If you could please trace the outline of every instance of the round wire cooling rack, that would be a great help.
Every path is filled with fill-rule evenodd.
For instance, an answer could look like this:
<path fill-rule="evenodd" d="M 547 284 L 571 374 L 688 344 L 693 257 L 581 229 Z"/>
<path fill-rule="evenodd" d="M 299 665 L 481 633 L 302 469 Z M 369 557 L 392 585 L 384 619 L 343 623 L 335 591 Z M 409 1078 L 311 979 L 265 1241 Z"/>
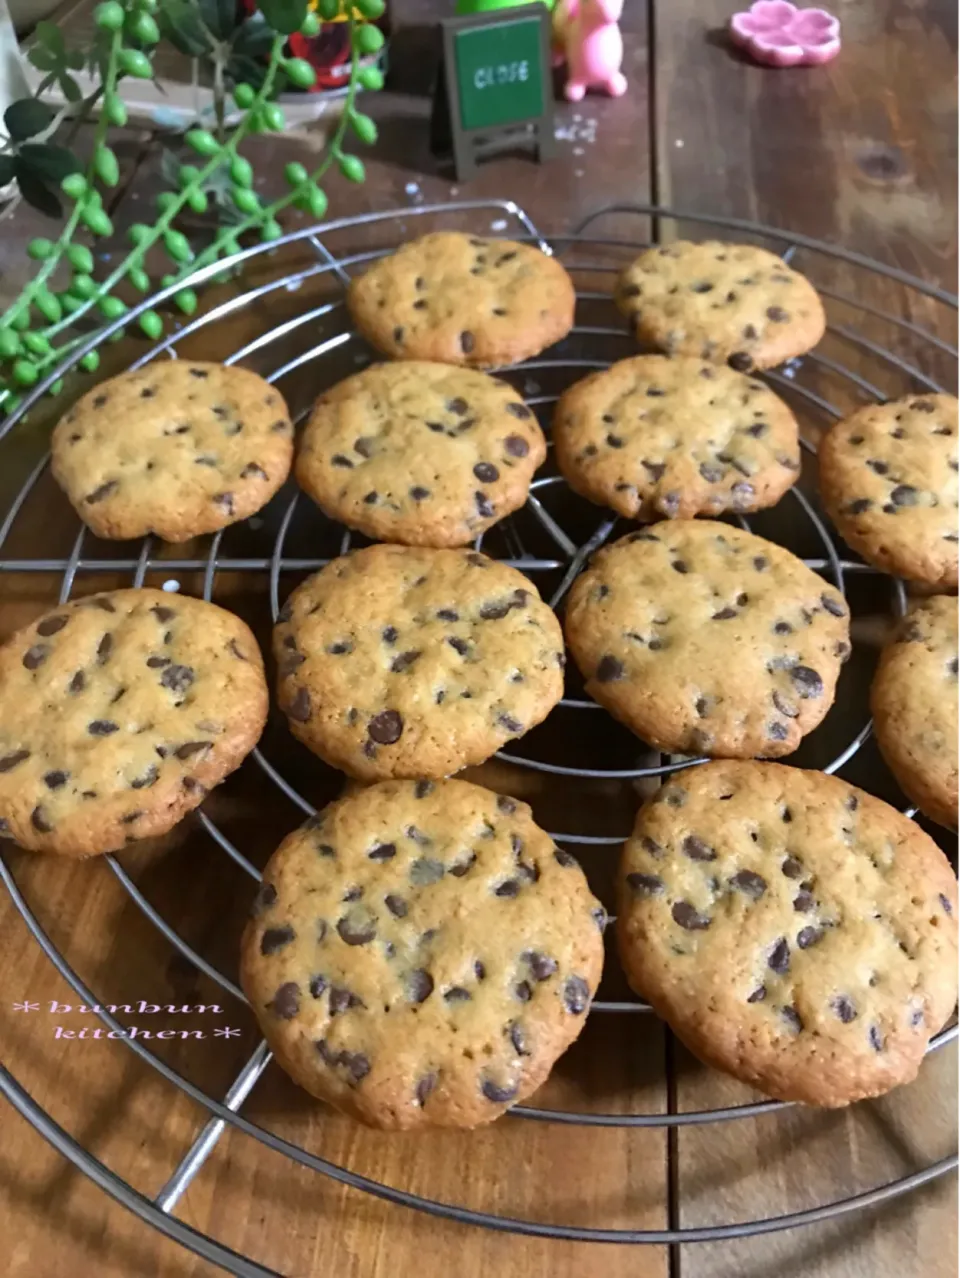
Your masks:
<path fill-rule="evenodd" d="M 568 383 L 635 351 L 611 300 L 613 275 L 652 239 L 690 227 L 694 235 L 734 235 L 796 258 L 827 300 L 828 336 L 816 352 L 764 376 L 816 430 L 857 406 L 921 390 L 938 391 L 955 381 L 955 297 L 904 272 L 800 235 L 739 220 L 638 205 L 612 206 L 589 217 L 574 234 L 545 240 L 524 210 L 512 201 L 471 201 L 369 214 L 312 227 L 238 254 L 228 265 L 255 264 L 268 279 L 218 303 L 149 350 L 134 366 L 178 355 L 178 346 L 197 333 L 211 339 L 239 309 L 270 316 L 287 294 L 321 290 L 316 302 L 270 324 L 224 360 L 249 363 L 286 390 L 299 369 L 309 370 L 313 392 L 369 361 L 370 351 L 350 328 L 342 292 L 352 273 L 424 226 L 488 234 L 491 227 L 559 254 L 577 283 L 577 324 L 568 340 L 536 359 L 502 371 L 543 418 Z M 365 1176 L 299 1147 L 243 1116 L 242 1107 L 271 1058 L 262 1041 L 222 1098 L 216 1100 L 130 1036 L 52 942 L 21 892 L 7 858 L 0 853 L 0 877 L 31 933 L 61 975 L 129 1049 L 208 1113 L 206 1123 L 154 1199 L 148 1199 L 71 1137 L 2 1064 L 0 1091 L 54 1147 L 117 1201 L 167 1236 L 235 1275 L 272 1275 L 277 1273 L 180 1221 L 173 1210 L 228 1126 L 334 1181 L 430 1215 L 510 1233 L 589 1242 L 676 1244 L 749 1237 L 809 1224 L 885 1202 L 956 1168 L 956 1156 L 840 1200 L 779 1216 L 681 1229 L 672 1210 L 669 1229 L 608 1229 L 513 1218 L 425 1197 Z M 92 573 L 129 573 L 133 585 L 142 585 L 148 572 L 201 573 L 203 598 L 212 599 L 218 573 L 241 573 L 260 582 L 273 620 L 294 582 L 362 540 L 326 520 L 288 485 L 260 518 L 247 522 L 242 553 L 231 552 L 231 529 L 194 544 L 202 548 L 186 556 L 147 537 L 136 554 L 114 554 L 80 527 L 66 557 L 11 557 L 5 548 L 48 466 L 47 455 L 33 467 L 0 523 L 0 573 L 42 573 L 59 579 L 61 603 Z M 556 608 L 589 555 L 617 532 L 617 520 L 574 497 L 548 463 L 548 473 L 534 482 L 527 505 L 475 544 L 530 575 Z M 565 731 L 530 735 L 498 756 L 509 765 L 560 777 L 642 784 L 704 760 L 650 757 L 574 685 L 555 712 Z M 852 558 L 837 544 L 817 510 L 805 477 L 774 511 L 736 522 L 786 543 L 848 596 L 878 590 L 897 615 L 906 607 L 903 586 Z M 676 1178 L 678 1129 L 754 1118 L 790 1108 L 787 1103 L 770 1101 L 679 1113 L 668 1086 L 668 1113 L 595 1113 L 516 1106 L 511 1118 L 592 1127 L 667 1128 L 667 1195 Z M 871 732 L 869 720 L 850 730 L 850 709 L 841 704 L 792 761 L 833 773 L 853 762 Z M 242 1006 L 246 1002 L 238 985 L 195 950 L 152 905 L 116 857 L 102 860 L 146 917 L 176 950 Z M 13 431 L 39 397 L 85 355 L 144 311 L 169 299 L 182 283 L 144 301 L 80 347 L 39 385 L 0 429 L 0 441 Z M 586 766 L 563 754 L 589 721 L 602 723 L 614 749 Z M 295 808 L 310 816 L 315 808 L 259 747 L 251 759 Z M 211 840 L 253 881 L 259 871 L 201 807 L 196 816 Z M 554 830 L 556 842 L 600 849 L 618 845 L 626 835 Z M 598 999 L 591 1014 L 648 1016 L 652 1010 L 639 1001 Z M 882 278 L 901 285 L 902 314 L 893 314 L 874 301 Z M 615 219 L 619 237 L 595 235 L 592 229 L 600 218 Z M 296 536 L 303 518 L 325 531 L 320 540 Z M 327 556 L 295 553 L 297 542 L 331 547 Z M 202 284 L 224 269 L 222 262 L 197 273 L 191 284 Z M 957 1037 L 954 1026 L 933 1038 L 931 1052 Z M 831 272 L 828 286 L 817 280 L 818 269 Z M 802 440 L 809 459 L 816 444 Z"/>

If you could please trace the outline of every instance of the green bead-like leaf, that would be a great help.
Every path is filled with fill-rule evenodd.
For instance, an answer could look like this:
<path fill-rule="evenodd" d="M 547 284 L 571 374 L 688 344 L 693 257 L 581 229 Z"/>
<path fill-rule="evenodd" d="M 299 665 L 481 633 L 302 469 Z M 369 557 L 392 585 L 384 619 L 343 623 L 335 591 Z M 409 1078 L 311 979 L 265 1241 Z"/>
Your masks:
<path fill-rule="evenodd" d="M 101 207 L 88 207 L 82 215 L 83 222 L 94 235 L 105 236 L 112 234 L 113 226 L 111 220 Z"/>
<path fill-rule="evenodd" d="M 324 217 L 328 208 L 328 200 L 323 190 L 315 186 L 310 191 L 307 198 L 308 204 L 308 209 L 312 216 L 318 220 Z"/>
<path fill-rule="evenodd" d="M 148 79 L 152 78 L 153 73 L 149 58 L 143 52 L 123 47 L 118 54 L 118 64 L 123 72 L 135 78 Z"/>
<path fill-rule="evenodd" d="M 280 223 L 275 219 L 268 219 L 261 229 L 261 239 L 268 242 L 276 240 L 282 237 L 283 233 L 283 229 Z"/>
<path fill-rule="evenodd" d="M 285 117 L 281 108 L 275 103 L 265 103 L 261 110 L 261 117 L 266 128 L 273 131 L 278 132 L 283 130 L 285 126 Z"/>
<path fill-rule="evenodd" d="M 107 0 L 107 2 L 97 5 L 94 11 L 94 20 L 97 26 L 103 30 L 114 32 L 118 31 L 122 28 L 124 20 L 124 12 L 123 5 L 116 0 Z"/>
<path fill-rule="evenodd" d="M 139 13 L 133 20 L 130 27 L 131 34 L 144 45 L 154 45 L 160 40 L 160 33 L 157 23 L 148 13 Z"/>
<path fill-rule="evenodd" d="M 140 292 L 146 292 L 150 286 L 150 278 L 147 272 L 141 267 L 133 266 L 128 272 L 128 278 L 133 287 Z"/>
<path fill-rule="evenodd" d="M 30 241 L 27 247 L 28 256 L 35 260 L 41 261 L 51 257 L 55 250 L 55 245 L 50 239 L 39 237 Z"/>
<path fill-rule="evenodd" d="M 21 348 L 21 340 L 16 333 L 7 328 L 0 331 L 0 358 L 11 359 L 19 353 Z"/>
<path fill-rule="evenodd" d="M 16 393 L 8 393 L 6 398 L 0 402 L 0 408 L 7 414 L 11 414 L 18 409 L 23 400 L 22 396 Z"/>
<path fill-rule="evenodd" d="M 165 250 L 172 260 L 183 263 L 189 261 L 193 255 L 191 247 L 185 235 L 173 229 L 165 231 L 163 239 Z"/>
<path fill-rule="evenodd" d="M 40 289 L 35 293 L 34 303 L 41 314 L 49 323 L 57 323 L 62 317 L 62 308 L 56 296 L 46 289 Z"/>
<path fill-rule="evenodd" d="M 289 162 L 284 169 L 284 177 L 288 184 L 293 187 L 300 186 L 308 180 L 309 175 L 307 170 L 303 164 L 296 162 Z"/>
<path fill-rule="evenodd" d="M 89 299 L 95 295 L 98 287 L 96 282 L 89 274 L 76 274 L 70 284 L 70 292 L 83 299 Z"/>
<path fill-rule="evenodd" d="M 56 396 L 60 394 L 63 389 L 64 383 L 63 378 L 55 380 L 47 390 L 47 395 L 52 396 Z"/>
<path fill-rule="evenodd" d="M 30 325 L 30 306 L 26 305 L 19 311 L 18 311 L 10 321 L 11 327 L 17 331 L 22 332 L 28 329 Z"/>
<path fill-rule="evenodd" d="M 174 192 L 167 192 L 161 192 L 156 198 L 156 204 L 161 213 L 166 213 L 179 204 L 179 198 Z"/>
<path fill-rule="evenodd" d="M 370 145 L 376 142 L 378 136 L 378 132 L 375 122 L 367 115 L 354 112 L 351 117 L 351 125 L 358 138 L 364 143 Z"/>
<path fill-rule="evenodd" d="M 119 180 L 119 165 L 115 154 L 108 146 L 102 146 L 97 149 L 94 158 L 94 165 L 95 171 L 100 180 L 108 187 L 115 187 Z"/>
<path fill-rule="evenodd" d="M 314 38 L 320 34 L 321 26 L 321 21 L 318 15 L 314 12 L 310 10 L 307 14 L 300 28 L 301 34 L 308 38 Z"/>
<path fill-rule="evenodd" d="M 85 304 L 84 300 L 76 296 L 70 292 L 65 292 L 58 295 L 63 310 L 66 315 L 72 315 L 81 309 Z"/>
<path fill-rule="evenodd" d="M 371 55 L 380 51 L 384 44 L 385 38 L 382 32 L 378 27 L 364 24 L 356 29 L 354 35 L 354 41 L 357 48 L 362 54 Z"/>
<path fill-rule="evenodd" d="M 240 211 L 248 216 L 257 213 L 260 207 L 260 200 L 254 191 L 243 188 L 235 188 L 232 193 L 233 202 Z"/>
<path fill-rule="evenodd" d="M 375 66 L 361 68 L 358 79 L 361 86 L 365 89 L 371 91 L 378 91 L 382 89 L 384 84 L 384 77 L 380 70 Z"/>
<path fill-rule="evenodd" d="M 197 154 L 208 157 L 218 154 L 221 149 L 221 145 L 212 133 L 203 129 L 193 129 L 186 133 L 185 141 Z"/>
<path fill-rule="evenodd" d="M 138 246 L 151 238 L 152 234 L 151 228 L 147 225 L 143 223 L 134 223 L 127 229 L 127 237 L 133 245 Z"/>
<path fill-rule="evenodd" d="M 98 369 L 100 361 L 99 353 L 94 350 L 84 355 L 79 362 L 79 366 L 86 372 L 91 373 Z"/>
<path fill-rule="evenodd" d="M 294 58 L 284 61 L 283 70 L 292 85 L 300 89 L 305 90 L 310 88 L 316 83 L 316 74 L 311 64 L 304 59 L 298 58 Z"/>
<path fill-rule="evenodd" d="M 146 336 L 153 340 L 158 340 L 163 332 L 163 322 L 162 318 L 156 311 L 148 310 L 141 315 L 138 322 L 141 329 Z"/>
<path fill-rule="evenodd" d="M 117 127 L 122 127 L 127 123 L 128 113 L 125 105 L 116 93 L 109 93 L 104 98 L 102 110 L 109 123 Z"/>
<path fill-rule="evenodd" d="M 174 302 L 183 313 L 187 315 L 192 315 L 196 310 L 198 302 L 196 293 L 190 289 L 186 289 L 174 295 Z"/>
<path fill-rule="evenodd" d="M 108 295 L 100 300 L 98 304 L 99 309 L 106 319 L 110 320 L 114 320 L 125 314 L 128 308 L 122 300 L 113 296 Z"/>
<path fill-rule="evenodd" d="M 71 267 L 76 271 L 83 272 L 89 274 L 94 270 L 94 262 L 93 255 L 85 245 L 70 245 L 66 251 L 67 259 Z"/>
<path fill-rule="evenodd" d="M 375 21 L 382 17 L 386 9 L 385 0 L 354 0 L 354 5 L 364 17 L 371 21 Z"/>
<path fill-rule="evenodd" d="M 307 0 L 260 0 L 259 7 L 269 25 L 277 32 L 284 35 L 290 35 L 300 30 L 306 17 L 308 6 Z"/>
<path fill-rule="evenodd" d="M 233 95 L 237 107 L 243 110 L 249 109 L 255 100 L 256 94 L 255 90 L 248 84 L 242 83 L 236 85 Z"/>
<path fill-rule="evenodd" d="M 51 349 L 50 341 L 40 333 L 28 332 L 24 334 L 23 343 L 23 347 L 32 354 L 39 356 L 43 356 L 49 353 Z"/>
<path fill-rule="evenodd" d="M 23 387 L 28 387 L 34 385 L 38 379 L 39 375 L 38 371 L 34 364 L 24 359 L 17 359 L 14 364 L 12 370 L 13 379 L 16 384 Z"/>
<path fill-rule="evenodd" d="M 318 7 L 319 14 L 323 20 L 329 22 L 334 20 L 338 17 L 340 9 L 339 0 L 319 0 Z"/>
<path fill-rule="evenodd" d="M 178 185 L 182 189 L 197 179 L 200 175 L 200 171 L 196 166 L 185 164 L 180 167 L 178 178 Z"/>
<path fill-rule="evenodd" d="M 176 276 L 170 272 L 161 276 L 161 285 L 163 288 L 167 288 L 175 282 Z"/>
<path fill-rule="evenodd" d="M 27 98 L 12 103 L 5 111 L 3 118 L 6 131 L 14 142 L 23 141 L 36 135 L 48 127 L 53 119 L 53 112 L 46 104 L 35 98 Z"/>
<path fill-rule="evenodd" d="M 187 197 L 187 204 L 193 212 L 200 214 L 204 213 L 208 207 L 208 199 L 205 193 L 201 189 L 197 188 L 190 191 Z"/>
<path fill-rule="evenodd" d="M 244 157 L 235 156 L 230 165 L 229 174 L 232 181 L 236 186 L 247 188 L 252 186 L 254 175 L 252 165 Z"/>
<path fill-rule="evenodd" d="M 74 200 L 80 200 L 87 191 L 87 181 L 81 173 L 73 173 L 61 181 L 60 186 L 62 191 L 70 198 Z"/>
<path fill-rule="evenodd" d="M 340 171 L 347 180 L 356 183 L 362 183 L 365 178 L 365 168 L 362 162 L 358 157 L 351 155 L 342 155 L 338 160 Z"/>

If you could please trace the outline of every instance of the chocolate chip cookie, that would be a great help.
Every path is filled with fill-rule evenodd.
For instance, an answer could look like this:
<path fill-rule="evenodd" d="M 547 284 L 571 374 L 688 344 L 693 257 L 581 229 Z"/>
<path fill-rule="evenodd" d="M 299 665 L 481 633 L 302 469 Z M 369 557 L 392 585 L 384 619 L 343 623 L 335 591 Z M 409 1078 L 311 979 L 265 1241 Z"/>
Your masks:
<path fill-rule="evenodd" d="M 399 1129 L 430 1126 L 474 1127 L 492 1121 L 543 1083 L 556 1059 L 581 1031 L 602 970 L 604 913 L 576 862 L 535 825 L 527 805 L 463 781 L 391 781 L 363 788 L 330 806 L 284 841 L 268 863 L 242 943 L 241 981 L 279 1065 L 306 1090 L 373 1127 Z"/>
<path fill-rule="evenodd" d="M 879 800 L 834 777 L 773 764 L 720 762 L 698 767 L 673 777 L 641 811 L 622 858 L 618 887 L 617 941 L 628 979 L 699 1058 L 776 1098 L 835 1107 L 885 1092 L 916 1077 L 930 1038 L 951 1016 L 957 996 L 957 883 L 940 848 L 913 822 Z"/>
<path fill-rule="evenodd" d="M 574 583 L 566 610 L 565 633 L 590 694 L 639 736 L 661 750 L 733 758 L 790 754 L 823 718 L 832 703 L 840 666 L 849 654 L 849 613 L 842 595 L 787 550 L 744 531 L 713 521 L 677 521 L 655 524 L 598 552 L 585 572 Z"/>
<path fill-rule="evenodd" d="M 868 562 L 886 571 L 948 591 L 958 585 L 958 401 L 950 395 L 926 394 L 866 407 L 834 425 L 821 442 L 819 453 L 821 493 L 825 508 L 845 541 Z"/>
<path fill-rule="evenodd" d="M 250 629 L 236 616 L 210 603 L 143 587 L 93 595 L 58 607 L 11 637 L 0 650 L 0 830 L 28 849 L 80 857 L 117 850 L 128 842 L 167 832 L 242 761 L 258 740 L 266 719 L 268 698 L 261 655 Z"/>
<path fill-rule="evenodd" d="M 571 386 L 561 397 L 554 416 L 553 435 L 558 465 L 575 491 L 628 517 L 642 520 L 752 511 L 775 504 L 795 481 L 801 469 L 797 422 L 787 405 L 766 386 L 728 368 L 690 357 L 643 356 L 622 361 Z"/>
<path fill-rule="evenodd" d="M 563 693 L 563 642 L 559 624 L 526 576 L 477 552 L 378 545 L 335 560 L 296 589 L 281 612 L 274 639 L 279 679 L 279 700 L 294 734 L 320 757 L 353 776 L 368 781 L 386 777 L 440 777 L 482 761 L 544 719 Z"/>
<path fill-rule="evenodd" d="M 82 520 L 97 537 L 131 540 L 151 533 L 174 544 L 226 527 L 259 511 L 287 479 L 293 457 L 293 431 L 286 405 L 278 392 L 256 374 L 242 368 L 169 359 L 118 376 L 89 391 L 57 424 L 52 441 L 53 474 Z"/>
<path fill-rule="evenodd" d="M 441 547 L 463 545 L 524 504 L 533 474 L 546 457 L 546 443 L 535 416 L 509 384 L 480 372 L 420 360 L 377 365 L 341 382 L 320 398 L 306 427 L 295 467 L 300 486 L 332 517 L 376 540 Z"/>
<path fill-rule="evenodd" d="M 878 746 L 903 790 L 928 816 L 943 825 L 956 828 L 958 819 L 958 626 L 956 597 L 938 596 L 916 603 L 902 620 L 882 654 L 871 692 L 871 705 Z"/>
<path fill-rule="evenodd" d="M 634 325 L 638 339 L 672 355 L 687 355 L 724 363 L 741 372 L 770 368 L 810 350 L 821 340 L 825 330 L 824 308 L 812 284 L 773 253 L 753 246 L 711 241 L 699 243 L 676 241 L 668 245 L 648 249 L 620 274 L 614 300 Z"/>
<path fill-rule="evenodd" d="M 530 245 L 451 232 L 435 232 L 406 244 L 390 256 L 381 259 L 352 281 L 347 296 L 349 310 L 362 336 L 391 358 L 427 360 L 483 368 L 512 364 L 531 357 L 566 336 L 574 322 L 575 293 L 571 279 L 559 262 Z"/>

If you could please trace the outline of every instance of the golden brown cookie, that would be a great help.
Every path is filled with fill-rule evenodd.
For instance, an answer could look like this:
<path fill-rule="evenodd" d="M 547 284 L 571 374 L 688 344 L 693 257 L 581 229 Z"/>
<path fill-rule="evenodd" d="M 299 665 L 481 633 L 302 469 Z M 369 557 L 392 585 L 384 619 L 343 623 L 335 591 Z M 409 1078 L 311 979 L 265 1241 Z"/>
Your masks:
<path fill-rule="evenodd" d="M 810 350 L 820 341 L 826 328 L 823 306 L 812 284 L 773 253 L 753 246 L 713 241 L 699 243 L 676 241 L 661 247 L 650 247 L 620 274 L 615 295 L 618 306 L 632 321 L 638 337 L 671 355 L 687 355 L 724 363 L 741 372 L 770 368 Z"/>
<path fill-rule="evenodd" d="M 533 356 L 567 335 L 574 322 L 575 293 L 571 279 L 558 261 L 530 245 L 451 232 L 436 232 L 405 244 L 394 253 L 379 260 L 351 282 L 347 297 L 349 311 L 362 335 L 391 358 L 426 360 L 483 368 L 513 364 Z"/>
<path fill-rule="evenodd" d="M 947 591 L 958 587 L 958 401 L 950 395 L 926 394 L 870 406 L 835 424 L 820 443 L 819 458 L 821 493 L 825 508 L 845 541 L 869 562 L 885 570 Z"/>
<path fill-rule="evenodd" d="M 534 414 L 509 384 L 477 371 L 419 360 L 376 365 L 336 385 L 320 398 L 305 428 L 296 463 L 297 481 L 328 515 L 377 540 L 438 547 L 463 545 L 524 504 L 534 472 L 546 457 L 546 443 Z"/>
<path fill-rule="evenodd" d="M 832 703 L 840 666 L 850 653 L 848 610 L 841 594 L 784 548 L 731 526 L 706 520 L 677 520 L 653 525 L 598 552 L 571 589 L 564 622 L 567 640 L 591 695 L 644 740 L 665 751 L 739 758 L 788 755 L 822 719 Z"/>
<path fill-rule="evenodd" d="M 240 763 L 258 741 L 266 719 L 268 698 L 261 655 L 250 629 L 237 617 L 211 603 L 145 588 L 98 594 L 60 606 L 12 636 L 0 650 L 0 826 L 24 848 L 82 857 L 116 850 L 134 840 L 166 833 Z"/>
<path fill-rule="evenodd" d="M 938 596 L 916 603 L 902 620 L 882 654 L 871 692 L 871 706 L 878 746 L 903 790 L 930 818 L 954 829 L 958 821 L 958 629 L 956 597 Z"/>
<path fill-rule="evenodd" d="M 581 494 L 629 518 L 648 519 L 717 515 L 727 510 L 747 512 L 774 505 L 795 481 L 800 470 L 798 427 L 791 410 L 766 385 L 727 368 L 695 358 L 643 356 L 621 361 L 573 385 L 560 397 L 552 428 L 557 462 L 571 486 Z"/>
<path fill-rule="evenodd" d="M 385 777 L 439 777 L 479 763 L 544 719 L 563 693 L 563 640 L 558 622 L 529 579 L 516 570 L 472 551 L 377 545 L 335 560 L 296 589 L 285 604 L 273 637 L 279 676 L 278 696 L 294 734 L 323 759 L 355 777 L 370 781 Z"/>
<path fill-rule="evenodd" d="M 286 481 L 293 457 L 293 430 L 282 395 L 260 377 L 244 368 L 181 360 L 164 360 L 106 381 L 83 396 L 55 427 L 52 444 L 53 474 L 82 520 L 97 537 L 132 540 L 151 533 L 174 544 L 226 527 L 259 511 Z"/>
<path fill-rule="evenodd" d="M 391 781 L 356 790 L 285 839 L 268 864 L 242 944 L 241 981 L 279 1065 L 306 1090 L 373 1127 L 397 1129 L 432 1126 L 474 1127 L 492 1121 L 543 1083 L 556 1059 L 581 1031 L 602 970 L 604 915 L 575 860 L 535 825 L 527 805 L 464 782 Z"/>
<path fill-rule="evenodd" d="M 639 813 L 634 832 L 624 849 L 618 887 L 617 940 L 628 979 L 699 1058 L 774 1097 L 823 1106 L 839 1106 L 889 1090 L 916 1077 L 929 1040 L 951 1016 L 957 997 L 957 883 L 944 854 L 916 824 L 883 802 L 834 777 L 775 764 L 718 762 L 684 771 L 670 780 Z"/>

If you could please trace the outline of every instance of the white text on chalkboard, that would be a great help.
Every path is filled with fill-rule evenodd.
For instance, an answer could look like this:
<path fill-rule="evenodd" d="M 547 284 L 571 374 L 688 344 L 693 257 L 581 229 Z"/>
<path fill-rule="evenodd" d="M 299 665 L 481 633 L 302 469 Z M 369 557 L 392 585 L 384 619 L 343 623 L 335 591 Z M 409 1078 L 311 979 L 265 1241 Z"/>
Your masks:
<path fill-rule="evenodd" d="M 525 82 L 529 77 L 529 65 L 527 60 L 477 68 L 474 73 L 474 85 L 477 90 L 517 82 Z"/>

